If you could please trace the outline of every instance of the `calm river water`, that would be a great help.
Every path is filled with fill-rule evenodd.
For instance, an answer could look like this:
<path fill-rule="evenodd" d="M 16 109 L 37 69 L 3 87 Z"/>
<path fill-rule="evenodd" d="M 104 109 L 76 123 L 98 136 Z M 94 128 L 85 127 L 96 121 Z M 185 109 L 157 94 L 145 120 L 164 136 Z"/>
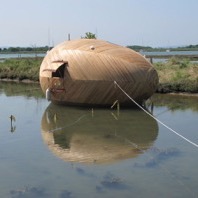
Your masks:
<path fill-rule="evenodd" d="M 31 197 L 74 198 L 101 197 L 108 198 L 133 197 L 137 198 L 148 197 L 170 197 L 174 198 L 189 197 L 198 197 L 198 176 L 197 172 L 198 162 L 198 148 L 182 139 L 157 122 L 139 109 L 123 109 L 119 111 L 110 109 L 95 109 L 58 106 L 49 103 L 43 96 L 38 85 L 7 83 L 0 82 L 0 197 L 12 197 L 16 198 Z M 194 97 L 167 95 L 155 95 L 152 99 L 154 103 L 153 114 L 160 120 L 187 138 L 198 144 L 198 98 Z M 13 114 L 12 123 L 10 118 Z"/>

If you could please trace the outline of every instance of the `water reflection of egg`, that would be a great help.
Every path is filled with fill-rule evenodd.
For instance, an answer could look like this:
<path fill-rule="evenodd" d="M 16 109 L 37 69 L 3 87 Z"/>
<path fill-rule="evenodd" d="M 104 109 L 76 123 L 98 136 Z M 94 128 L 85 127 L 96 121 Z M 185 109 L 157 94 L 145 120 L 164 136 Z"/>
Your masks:
<path fill-rule="evenodd" d="M 91 110 L 54 105 L 50 104 L 44 113 L 41 124 L 41 129 L 44 142 L 48 145 L 49 149 L 57 156 L 66 161 L 90 163 L 111 163 L 120 160 L 136 157 L 145 150 L 151 147 L 158 134 L 158 126 L 155 120 L 154 120 L 144 113 L 138 110 L 121 110 L 118 115 L 116 111 L 100 109 Z"/>

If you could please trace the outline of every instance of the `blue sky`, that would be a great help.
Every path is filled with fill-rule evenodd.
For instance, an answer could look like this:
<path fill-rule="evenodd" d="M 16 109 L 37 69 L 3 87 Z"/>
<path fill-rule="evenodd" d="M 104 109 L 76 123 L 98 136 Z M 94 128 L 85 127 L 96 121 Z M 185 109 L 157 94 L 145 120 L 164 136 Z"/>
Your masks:
<path fill-rule="evenodd" d="M 0 34 L 0 46 L 43 46 L 51 44 L 55 45 L 67 39 L 70 32 L 71 39 L 77 39 L 85 35 L 85 32 L 91 32 L 97 34 L 98 39 L 106 40 L 123 46 L 130 45 L 146 45 L 154 47 L 169 46 L 180 46 L 192 44 L 198 44 L 198 0 L 0 0 L 0 25 L 1 29 Z"/>

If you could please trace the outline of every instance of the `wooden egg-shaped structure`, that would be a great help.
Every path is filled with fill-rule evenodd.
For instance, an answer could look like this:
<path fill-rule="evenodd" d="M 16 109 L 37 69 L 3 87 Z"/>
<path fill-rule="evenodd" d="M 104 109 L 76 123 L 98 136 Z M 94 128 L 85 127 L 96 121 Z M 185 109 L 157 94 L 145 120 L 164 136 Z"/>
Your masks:
<path fill-rule="evenodd" d="M 128 48 L 124 47 L 104 41 L 95 39 L 80 39 L 78 40 L 66 41 L 58 45 L 48 52 L 43 61 L 40 68 L 40 81 L 41 87 L 47 98 L 53 102 L 77 105 L 100 105 L 104 106 L 111 105 L 117 100 L 119 101 L 120 105 L 125 106 L 131 105 L 132 101 L 120 90 L 115 86 L 115 82 L 117 82 L 121 88 L 137 102 L 140 103 L 144 100 L 148 99 L 156 90 L 158 83 L 158 74 L 149 61 L 148 61 L 140 54 Z"/>

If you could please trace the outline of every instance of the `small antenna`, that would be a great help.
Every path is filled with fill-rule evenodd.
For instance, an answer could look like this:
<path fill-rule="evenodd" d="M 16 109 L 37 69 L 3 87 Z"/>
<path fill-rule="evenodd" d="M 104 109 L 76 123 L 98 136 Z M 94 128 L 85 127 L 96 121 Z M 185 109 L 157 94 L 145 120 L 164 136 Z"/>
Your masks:
<path fill-rule="evenodd" d="M 50 43 L 51 45 L 50 40 L 51 42 L 50 35 L 50 28 L 48 28 L 48 47 L 50 50 Z"/>

